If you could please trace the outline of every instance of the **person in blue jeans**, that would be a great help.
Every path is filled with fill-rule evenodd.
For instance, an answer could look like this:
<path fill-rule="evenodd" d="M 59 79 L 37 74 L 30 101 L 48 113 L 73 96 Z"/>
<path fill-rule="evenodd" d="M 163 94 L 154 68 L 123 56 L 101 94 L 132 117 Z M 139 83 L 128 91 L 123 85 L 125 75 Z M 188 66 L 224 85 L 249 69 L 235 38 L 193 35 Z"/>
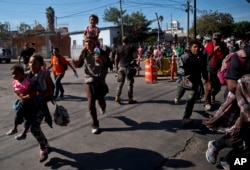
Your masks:
<path fill-rule="evenodd" d="M 53 94 L 54 99 L 57 99 L 60 91 L 60 96 L 61 98 L 64 97 L 64 89 L 62 84 L 61 81 L 65 74 L 66 69 L 65 68 L 67 65 L 71 67 L 74 73 L 76 73 L 76 71 L 75 69 L 66 58 L 59 53 L 59 49 L 56 47 L 52 49 L 53 56 L 51 60 L 51 62 L 50 66 L 46 69 L 49 70 L 51 68 L 53 68 L 53 70 L 55 81 L 55 85 L 54 96 Z"/>

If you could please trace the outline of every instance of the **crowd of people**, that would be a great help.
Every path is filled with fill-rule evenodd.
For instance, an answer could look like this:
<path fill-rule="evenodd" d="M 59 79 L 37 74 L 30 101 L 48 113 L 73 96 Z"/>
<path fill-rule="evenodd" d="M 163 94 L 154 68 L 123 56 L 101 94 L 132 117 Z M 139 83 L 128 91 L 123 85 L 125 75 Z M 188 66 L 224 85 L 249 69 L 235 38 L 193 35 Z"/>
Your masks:
<path fill-rule="evenodd" d="M 84 67 L 85 90 L 88 101 L 88 108 L 92 121 L 91 125 L 93 134 L 100 134 L 100 127 L 97 115 L 96 100 L 103 115 L 106 111 L 106 104 L 105 97 L 109 90 L 106 80 L 108 70 L 117 72 L 117 85 L 115 101 L 120 104 L 123 85 L 127 79 L 128 83 L 128 104 L 133 104 L 137 102 L 134 98 L 133 92 L 134 86 L 134 79 L 136 72 L 134 61 L 138 58 L 142 58 L 144 55 L 148 58 L 158 58 L 175 56 L 179 58 L 178 62 L 177 85 L 174 101 L 177 105 L 186 92 L 187 95 L 186 104 L 182 119 L 182 123 L 185 127 L 192 123 L 191 117 L 197 96 L 204 88 L 204 108 L 207 112 L 211 110 L 216 99 L 216 95 L 221 91 L 221 84 L 217 75 L 218 71 L 221 67 L 223 59 L 230 53 L 234 53 L 230 66 L 226 74 L 227 84 L 227 89 L 225 93 L 225 98 L 220 107 L 212 117 L 203 121 L 204 125 L 211 129 L 216 130 L 223 128 L 225 134 L 222 138 L 213 140 L 208 142 L 208 149 L 206 152 L 206 158 L 209 163 L 215 164 L 217 159 L 218 152 L 225 147 L 231 147 L 235 150 L 241 150 L 244 154 L 249 154 L 250 141 L 248 136 L 250 131 L 249 120 L 250 113 L 249 106 L 249 99 L 250 61 L 250 45 L 237 45 L 232 37 L 229 42 L 224 42 L 220 33 L 217 32 L 213 34 L 211 41 L 191 40 L 187 49 L 178 42 L 172 49 L 170 43 L 165 42 L 157 46 L 149 46 L 145 48 L 139 45 L 138 50 L 129 43 L 129 36 L 122 37 L 122 45 L 117 48 L 114 44 L 110 49 L 106 46 L 101 47 L 98 37 L 101 30 L 96 26 L 98 23 L 98 17 L 92 14 L 89 18 L 90 25 L 85 28 L 84 35 L 85 44 L 78 58 L 73 60 L 72 64 L 68 61 L 59 52 L 59 48 L 55 47 L 52 50 L 52 58 L 49 66 L 44 68 L 44 64 L 43 57 L 35 53 L 35 49 L 29 47 L 29 44 L 25 44 L 24 49 L 21 53 L 18 61 L 19 64 L 12 67 L 11 72 L 13 79 L 12 83 L 17 99 L 12 107 L 17 111 L 14 122 L 14 127 L 5 134 L 12 135 L 18 132 L 17 126 L 25 121 L 24 131 L 15 137 L 18 141 L 26 138 L 27 131 L 30 130 L 32 134 L 38 142 L 40 146 L 40 162 L 45 161 L 48 157 L 49 144 L 40 126 L 43 119 L 52 127 L 52 119 L 47 104 L 47 96 L 53 96 L 52 100 L 57 100 L 59 95 L 63 99 L 64 91 L 61 81 L 65 74 L 66 70 L 65 65 L 69 66 L 76 73 L 76 68 Z M 221 160 L 221 164 L 224 169 L 230 169 L 230 153 Z M 247 59 L 244 68 L 239 59 L 238 52 L 240 49 Z M 48 70 L 52 68 L 53 70 L 55 89 Z M 23 57 L 23 66 L 19 65 Z"/>

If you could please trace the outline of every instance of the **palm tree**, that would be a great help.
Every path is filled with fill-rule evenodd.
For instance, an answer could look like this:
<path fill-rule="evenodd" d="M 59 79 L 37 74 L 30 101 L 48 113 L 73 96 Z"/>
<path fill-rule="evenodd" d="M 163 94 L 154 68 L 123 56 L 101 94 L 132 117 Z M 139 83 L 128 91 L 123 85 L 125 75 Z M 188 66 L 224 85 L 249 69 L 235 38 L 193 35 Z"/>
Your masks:
<path fill-rule="evenodd" d="M 161 24 L 161 29 L 162 27 L 162 22 L 164 18 L 161 14 L 159 17 L 159 20 Z"/>
<path fill-rule="evenodd" d="M 19 32 L 24 33 L 28 30 L 32 29 L 31 28 L 31 26 L 27 24 L 26 24 L 23 22 L 21 22 L 18 29 L 19 29 Z"/>
<path fill-rule="evenodd" d="M 48 31 L 54 32 L 55 30 L 55 24 L 54 26 L 55 20 L 55 14 L 54 10 L 51 6 L 47 8 L 46 9 L 46 15 L 48 23 Z"/>

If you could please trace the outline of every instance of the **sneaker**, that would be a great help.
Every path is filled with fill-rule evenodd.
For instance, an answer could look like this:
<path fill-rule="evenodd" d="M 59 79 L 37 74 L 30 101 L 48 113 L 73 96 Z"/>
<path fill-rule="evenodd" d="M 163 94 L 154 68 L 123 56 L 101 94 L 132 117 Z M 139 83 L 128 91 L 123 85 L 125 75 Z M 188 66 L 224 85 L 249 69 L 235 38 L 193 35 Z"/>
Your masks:
<path fill-rule="evenodd" d="M 120 103 L 120 96 L 116 96 L 115 98 L 115 102 Z"/>
<path fill-rule="evenodd" d="M 47 160 L 48 156 L 48 152 L 46 148 L 42 150 L 41 149 L 39 154 L 40 156 L 40 162 L 45 162 L 43 161 Z"/>
<path fill-rule="evenodd" d="M 230 170 L 230 165 L 228 161 L 224 158 L 221 158 L 220 160 L 220 164 L 223 169 L 226 170 Z"/>
<path fill-rule="evenodd" d="M 128 102 L 128 104 L 134 104 L 138 102 L 135 100 L 136 99 L 130 98 Z"/>
<path fill-rule="evenodd" d="M 97 134 L 101 131 L 99 131 L 99 127 L 93 127 L 92 130 L 92 134 Z"/>
<path fill-rule="evenodd" d="M 213 144 L 214 140 L 210 141 L 208 143 L 208 148 L 206 152 L 206 158 L 209 163 L 214 164 L 216 163 L 218 152 L 214 145 Z"/>
<path fill-rule="evenodd" d="M 211 105 L 210 104 L 206 104 L 205 106 L 205 110 L 208 111 L 212 110 L 211 109 Z"/>
<path fill-rule="evenodd" d="M 12 129 L 11 129 L 5 134 L 8 135 L 12 135 L 17 133 L 19 131 Z"/>
<path fill-rule="evenodd" d="M 175 98 L 174 99 L 174 103 L 177 104 L 179 103 L 179 99 Z"/>
<path fill-rule="evenodd" d="M 105 114 L 106 111 L 100 108 L 100 112 L 101 114 Z"/>
<path fill-rule="evenodd" d="M 16 136 L 15 137 L 16 140 L 22 140 L 26 139 L 26 134 L 20 133 L 22 134 L 20 134 Z"/>

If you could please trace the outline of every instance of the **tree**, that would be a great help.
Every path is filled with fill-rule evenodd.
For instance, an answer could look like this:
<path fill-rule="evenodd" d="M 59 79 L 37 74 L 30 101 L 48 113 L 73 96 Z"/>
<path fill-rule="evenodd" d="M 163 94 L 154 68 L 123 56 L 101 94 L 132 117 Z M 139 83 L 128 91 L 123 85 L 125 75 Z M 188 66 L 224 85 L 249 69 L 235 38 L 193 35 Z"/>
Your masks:
<path fill-rule="evenodd" d="M 225 37 L 230 36 L 232 32 L 234 20 L 232 16 L 230 14 L 226 13 L 220 13 L 216 11 L 215 12 L 211 11 L 209 13 L 205 12 L 199 17 L 197 18 L 196 25 L 197 35 L 204 36 L 209 36 L 211 37 L 214 32 L 219 32 Z M 193 26 L 190 30 L 191 33 L 193 33 Z"/>
<path fill-rule="evenodd" d="M 124 25 L 126 29 L 125 30 L 125 35 L 130 35 L 132 41 L 135 42 L 141 42 L 143 39 L 143 33 L 148 31 L 149 29 L 150 24 L 151 26 L 152 21 L 149 21 L 147 20 L 145 15 L 142 14 L 144 13 L 138 12 L 134 12 L 130 14 L 132 15 L 126 15 L 124 18 Z"/>
<path fill-rule="evenodd" d="M 23 34 L 27 31 L 31 29 L 31 26 L 27 24 L 26 24 L 23 22 L 21 22 L 19 26 L 19 32 Z"/>
<path fill-rule="evenodd" d="M 235 23 L 234 24 L 232 34 L 235 38 L 243 39 L 250 38 L 250 22 L 248 21 L 243 21 Z"/>
<path fill-rule="evenodd" d="M 0 32 L 8 32 L 10 28 L 9 27 L 9 23 L 8 22 L 2 23 L 0 21 Z"/>
<path fill-rule="evenodd" d="M 164 18 L 161 14 L 159 17 L 160 18 L 158 18 L 161 24 L 160 23 L 161 26 L 161 30 L 162 28 L 162 22 Z"/>
<path fill-rule="evenodd" d="M 126 13 L 126 9 L 122 11 L 123 17 L 124 35 L 129 35 L 132 42 L 139 42 L 143 41 L 143 34 L 144 32 L 149 30 L 149 26 L 151 25 L 152 21 L 147 20 L 145 15 L 142 14 L 144 13 L 138 12 L 134 12 L 129 15 L 130 14 L 124 14 Z M 110 7 L 110 8 L 105 10 L 104 13 L 104 18 L 103 16 L 104 21 L 108 22 L 112 22 L 115 24 L 113 25 L 121 26 L 121 19 L 120 10 L 114 7 Z M 117 38 L 120 39 L 121 39 L 121 37 Z"/>
<path fill-rule="evenodd" d="M 54 25 L 55 21 L 55 14 L 54 10 L 51 6 L 47 8 L 46 9 L 46 14 L 48 25 L 48 31 L 54 32 L 55 30 L 55 23 Z"/>
<path fill-rule="evenodd" d="M 105 9 L 104 12 L 103 20 L 106 22 L 113 22 L 114 25 L 116 25 L 120 26 L 121 24 L 121 19 L 120 10 L 114 7 L 110 7 L 109 9 Z M 122 13 L 123 16 L 126 12 L 126 10 L 123 10 Z"/>

